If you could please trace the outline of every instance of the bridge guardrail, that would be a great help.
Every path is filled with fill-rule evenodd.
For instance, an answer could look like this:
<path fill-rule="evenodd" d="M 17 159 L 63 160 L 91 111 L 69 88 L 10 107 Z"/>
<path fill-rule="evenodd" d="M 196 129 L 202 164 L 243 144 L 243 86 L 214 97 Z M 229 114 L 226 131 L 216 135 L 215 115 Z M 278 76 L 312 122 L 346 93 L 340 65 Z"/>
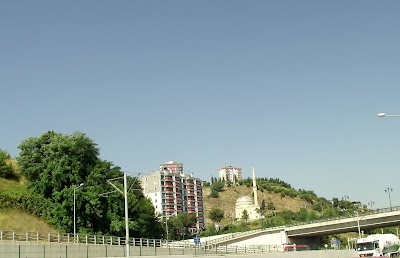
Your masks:
<path fill-rule="evenodd" d="M 228 240 L 241 237 L 246 236 L 265 231 L 267 231 L 283 229 L 290 227 L 305 225 L 306 225 L 323 222 L 333 221 L 348 218 L 356 218 L 357 216 L 357 215 L 353 214 L 347 214 L 342 216 L 331 218 L 327 218 L 313 221 L 292 223 L 280 226 L 270 227 L 266 228 L 247 231 L 243 232 L 239 232 L 233 233 L 231 235 L 220 237 L 222 238 L 216 238 L 212 240 L 209 241 L 210 244 L 216 244 Z M 370 210 L 363 212 L 358 213 L 358 215 L 359 216 L 378 214 L 394 211 L 400 211 L 400 206 L 394 206 L 394 207 L 371 210 Z"/>

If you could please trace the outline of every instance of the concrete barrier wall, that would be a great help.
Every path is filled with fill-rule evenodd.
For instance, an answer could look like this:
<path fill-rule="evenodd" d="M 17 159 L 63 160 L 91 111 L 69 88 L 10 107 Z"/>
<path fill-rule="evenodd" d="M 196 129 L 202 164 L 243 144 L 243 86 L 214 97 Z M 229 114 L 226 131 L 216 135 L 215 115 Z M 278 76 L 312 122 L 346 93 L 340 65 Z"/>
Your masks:
<path fill-rule="evenodd" d="M 34 242 L 1 241 L 0 241 L 0 258 L 35 258 L 39 257 L 52 258 L 86 258 L 109 257 L 126 257 L 126 246 L 122 245 L 110 245 L 78 244 Z M 176 255 L 182 256 L 183 255 L 198 255 L 215 254 L 216 250 L 203 250 L 187 248 L 178 248 L 142 246 L 130 246 L 130 257 L 147 256 L 145 257 L 162 255 L 170 257 Z"/>
<path fill-rule="evenodd" d="M 2 241 L 0 244 L 0 258 L 36 258 L 40 257 L 51 258 L 89 258 L 112 257 L 126 257 L 126 246 L 121 245 L 119 246 L 84 244 L 43 243 L 39 242 L 22 242 Z M 280 252 L 274 252 L 261 254 L 237 253 L 232 254 L 218 253 L 214 250 L 185 249 L 145 247 L 130 246 L 130 257 L 146 256 L 146 258 L 192 258 L 202 256 L 207 256 L 207 258 L 236 258 L 239 256 L 245 258 L 272 258 L 276 257 L 289 258 L 350 258 L 358 256 L 354 250 L 329 250 L 288 252 L 284 253 Z"/>
<path fill-rule="evenodd" d="M 266 258 L 264 257 L 271 258 L 357 258 L 357 253 L 353 250 L 320 250 L 316 251 L 311 251 L 289 252 L 268 253 L 264 254 L 237 254 L 215 255 L 207 255 L 207 258 L 238 258 L 238 256 L 241 258 Z M 178 256 L 174 255 L 166 256 L 161 255 L 159 256 L 149 256 L 145 258 L 193 258 L 198 257 L 193 255 L 180 255 Z M 105 257 L 97 257 L 100 258 L 107 258 Z M 126 258 L 124 257 L 118 257 L 121 258 Z"/>
<path fill-rule="evenodd" d="M 69 258 L 67 257 L 76 258 L 98 257 L 100 256 L 117 257 L 121 257 L 125 256 L 125 246 L 90 245 L 82 244 L 64 244 L 52 243 L 18 242 L 8 242 L 4 241 L 0 243 L 0 257 L 15 258 L 35 258 L 39 257 L 54 258 Z"/>

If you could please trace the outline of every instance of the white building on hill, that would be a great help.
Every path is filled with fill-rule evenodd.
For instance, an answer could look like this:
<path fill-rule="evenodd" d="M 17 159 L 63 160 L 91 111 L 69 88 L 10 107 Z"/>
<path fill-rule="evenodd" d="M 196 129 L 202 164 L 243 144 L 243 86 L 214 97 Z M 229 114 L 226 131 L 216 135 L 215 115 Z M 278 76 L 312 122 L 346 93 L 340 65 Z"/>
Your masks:
<path fill-rule="evenodd" d="M 256 220 L 261 218 L 261 217 L 258 211 L 260 207 L 258 203 L 257 189 L 255 173 L 254 168 L 252 168 L 253 184 L 253 189 L 254 203 L 251 197 L 247 196 L 243 196 L 239 198 L 236 202 L 235 212 L 236 214 L 236 220 L 240 220 L 241 219 L 243 215 L 243 211 L 246 210 L 248 214 L 248 221 Z"/>

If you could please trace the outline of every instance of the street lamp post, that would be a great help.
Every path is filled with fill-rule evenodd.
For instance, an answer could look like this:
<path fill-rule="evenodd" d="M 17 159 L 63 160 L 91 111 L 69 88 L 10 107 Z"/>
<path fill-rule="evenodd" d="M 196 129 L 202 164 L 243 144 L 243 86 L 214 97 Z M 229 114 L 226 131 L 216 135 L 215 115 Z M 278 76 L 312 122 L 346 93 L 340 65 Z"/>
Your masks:
<path fill-rule="evenodd" d="M 394 191 L 393 190 L 393 189 L 388 187 L 388 188 L 385 189 L 385 192 L 387 192 L 389 197 L 390 207 L 391 212 L 392 210 L 391 197 L 390 192 Z"/>
<path fill-rule="evenodd" d="M 375 205 L 374 201 L 369 201 L 368 204 L 369 206 L 370 204 L 371 210 L 374 203 Z"/>
<path fill-rule="evenodd" d="M 167 239 L 167 243 L 169 241 L 169 237 L 168 226 L 168 217 L 166 217 L 166 227 Z"/>
<path fill-rule="evenodd" d="M 84 184 L 85 183 L 81 183 L 79 186 L 75 187 L 74 186 L 73 199 L 73 213 L 74 219 L 73 217 L 74 227 L 74 244 L 76 241 L 76 190 L 83 186 Z"/>
<path fill-rule="evenodd" d="M 158 217 L 160 218 L 163 225 L 164 221 L 164 217 L 166 221 L 165 220 L 166 228 L 166 239 L 168 243 L 169 238 L 168 225 L 168 221 L 169 217 L 165 216 L 165 217 L 163 216 Z"/>
<path fill-rule="evenodd" d="M 353 211 L 356 213 L 357 219 L 357 224 L 358 228 L 359 238 L 361 238 L 360 222 L 360 220 L 359 216 L 358 211 Z"/>
<path fill-rule="evenodd" d="M 378 113 L 378 117 L 400 117 L 400 115 L 395 115 L 397 114 L 393 115 L 387 114 L 383 112 L 379 112 L 381 113 Z M 390 192 L 394 190 L 393 189 L 388 187 L 388 188 L 385 189 L 385 192 L 387 192 L 389 196 L 390 208 L 391 212 L 392 211 L 392 207 L 391 200 Z"/>
<path fill-rule="evenodd" d="M 125 232 L 126 238 L 125 236 L 126 253 L 126 257 L 129 257 L 130 255 L 130 251 L 129 232 L 129 225 L 128 206 L 127 187 L 127 175 L 128 174 L 124 173 L 123 177 L 116 178 L 107 180 L 107 184 L 108 183 L 113 186 L 116 190 L 117 191 L 121 193 L 124 197 L 124 201 L 125 219 Z M 123 191 L 116 186 L 111 182 L 114 180 L 120 179 L 123 178 L 123 186 L 124 190 Z"/>

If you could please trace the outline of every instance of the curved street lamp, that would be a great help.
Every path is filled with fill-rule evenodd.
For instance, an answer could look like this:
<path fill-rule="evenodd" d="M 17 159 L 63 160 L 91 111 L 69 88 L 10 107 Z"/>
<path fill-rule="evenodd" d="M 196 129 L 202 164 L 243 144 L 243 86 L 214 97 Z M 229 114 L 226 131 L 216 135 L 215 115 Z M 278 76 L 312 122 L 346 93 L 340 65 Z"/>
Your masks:
<path fill-rule="evenodd" d="M 400 117 L 400 115 L 395 115 L 397 114 L 392 115 L 384 113 L 385 112 L 380 112 L 379 114 L 378 112 L 378 117 Z M 389 196 L 390 208 L 391 212 L 392 211 L 392 207 L 391 200 L 390 192 L 394 191 L 393 190 L 393 189 L 388 187 L 388 188 L 385 189 L 385 192 L 387 192 Z"/>
<path fill-rule="evenodd" d="M 73 208 L 74 218 L 73 217 L 74 223 L 74 244 L 76 241 L 76 190 L 83 186 L 85 184 L 83 183 L 82 182 L 79 186 L 75 187 L 74 186 L 74 190 L 73 195 L 74 193 L 73 200 L 74 204 Z"/>
<path fill-rule="evenodd" d="M 393 115 L 387 114 L 383 112 L 379 112 L 381 113 L 378 113 L 378 117 L 400 117 L 400 115 Z"/>

